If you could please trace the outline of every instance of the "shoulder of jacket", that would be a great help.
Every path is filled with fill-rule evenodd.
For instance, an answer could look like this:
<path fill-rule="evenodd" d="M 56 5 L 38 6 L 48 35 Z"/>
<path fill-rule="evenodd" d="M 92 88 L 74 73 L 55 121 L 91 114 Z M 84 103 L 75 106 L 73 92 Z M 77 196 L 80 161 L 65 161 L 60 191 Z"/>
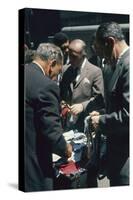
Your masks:
<path fill-rule="evenodd" d="M 102 72 L 101 68 L 93 64 L 88 61 L 87 60 L 86 67 L 86 68 L 90 69 L 94 72 Z"/>

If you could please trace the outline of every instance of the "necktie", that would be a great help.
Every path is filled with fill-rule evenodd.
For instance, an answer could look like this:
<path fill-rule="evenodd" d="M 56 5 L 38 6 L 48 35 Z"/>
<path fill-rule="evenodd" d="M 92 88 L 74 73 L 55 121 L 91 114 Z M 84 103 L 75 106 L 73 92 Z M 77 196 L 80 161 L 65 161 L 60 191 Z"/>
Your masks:
<path fill-rule="evenodd" d="M 76 84 L 76 79 L 78 72 L 78 68 L 75 68 L 73 71 L 73 75 L 74 73 L 73 78 L 74 76 L 73 81 L 73 86 L 77 85 Z"/>

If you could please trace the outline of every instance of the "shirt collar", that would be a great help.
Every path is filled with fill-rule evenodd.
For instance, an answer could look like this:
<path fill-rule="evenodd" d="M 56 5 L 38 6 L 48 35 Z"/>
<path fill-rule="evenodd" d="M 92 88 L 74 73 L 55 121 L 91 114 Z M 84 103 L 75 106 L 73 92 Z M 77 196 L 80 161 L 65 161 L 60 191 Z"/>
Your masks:
<path fill-rule="evenodd" d="M 35 63 L 42 71 L 45 76 L 45 72 L 41 65 L 36 61 L 33 61 L 33 63 Z"/>
<path fill-rule="evenodd" d="M 117 63 L 118 64 L 121 58 L 125 53 L 127 50 L 128 52 L 129 47 L 128 47 L 124 49 L 120 54 L 118 58 Z"/>

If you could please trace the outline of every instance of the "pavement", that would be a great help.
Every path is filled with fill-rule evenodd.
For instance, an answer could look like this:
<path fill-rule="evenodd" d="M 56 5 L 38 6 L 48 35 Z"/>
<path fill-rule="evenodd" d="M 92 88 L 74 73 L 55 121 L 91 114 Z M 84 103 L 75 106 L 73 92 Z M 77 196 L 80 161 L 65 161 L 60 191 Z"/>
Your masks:
<path fill-rule="evenodd" d="M 97 182 L 98 180 L 98 186 L 99 188 L 103 188 L 110 187 L 109 181 L 107 177 L 106 177 L 101 180 L 98 179 Z"/>

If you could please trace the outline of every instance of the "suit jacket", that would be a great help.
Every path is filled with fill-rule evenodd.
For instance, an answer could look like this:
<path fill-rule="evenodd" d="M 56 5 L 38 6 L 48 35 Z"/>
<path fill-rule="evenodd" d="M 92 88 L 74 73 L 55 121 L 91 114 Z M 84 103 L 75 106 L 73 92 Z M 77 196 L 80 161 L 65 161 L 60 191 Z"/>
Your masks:
<path fill-rule="evenodd" d="M 112 77 L 109 81 L 106 81 L 106 95 L 107 99 L 106 104 L 106 112 L 107 114 L 101 116 L 100 119 L 100 123 L 99 123 L 101 130 L 107 134 L 107 155 L 108 172 L 109 176 L 112 176 L 112 174 L 119 173 L 126 162 L 129 155 L 129 50 L 123 54 L 123 55 L 116 66 L 114 73 L 110 72 Z M 106 77 L 106 72 L 105 75 Z"/>
<path fill-rule="evenodd" d="M 24 174 L 25 178 L 25 191 L 34 191 L 49 190 L 53 189 L 53 177 L 52 156 L 52 152 L 56 153 L 62 156 L 65 156 L 66 143 L 62 135 L 62 131 L 60 118 L 59 111 L 59 89 L 57 85 L 49 77 L 45 76 L 40 68 L 36 64 L 32 63 L 25 67 L 25 109 L 24 107 L 25 115 L 25 134 L 24 132 L 25 157 L 24 155 L 25 164 L 24 168 L 25 170 Z"/>
<path fill-rule="evenodd" d="M 85 66 L 84 67 L 80 75 L 80 77 L 75 86 L 73 86 L 73 80 L 75 79 L 74 75 L 74 71 L 72 66 L 69 67 L 66 71 L 63 76 L 62 81 L 60 85 L 61 93 L 61 98 L 71 105 L 79 103 L 82 103 L 84 110 L 81 114 L 79 114 L 76 124 L 78 129 L 82 130 L 83 132 L 83 125 L 85 114 L 86 109 L 88 106 L 90 102 L 94 101 L 95 97 L 99 95 L 101 95 L 103 98 L 104 89 L 103 82 L 103 78 L 101 69 L 99 67 L 95 66 L 88 61 L 86 60 Z M 87 114 L 92 111 L 93 111 L 94 106 L 96 111 L 97 110 L 97 106 L 96 102 L 93 106 L 93 108 L 89 107 L 87 110 Z"/>

